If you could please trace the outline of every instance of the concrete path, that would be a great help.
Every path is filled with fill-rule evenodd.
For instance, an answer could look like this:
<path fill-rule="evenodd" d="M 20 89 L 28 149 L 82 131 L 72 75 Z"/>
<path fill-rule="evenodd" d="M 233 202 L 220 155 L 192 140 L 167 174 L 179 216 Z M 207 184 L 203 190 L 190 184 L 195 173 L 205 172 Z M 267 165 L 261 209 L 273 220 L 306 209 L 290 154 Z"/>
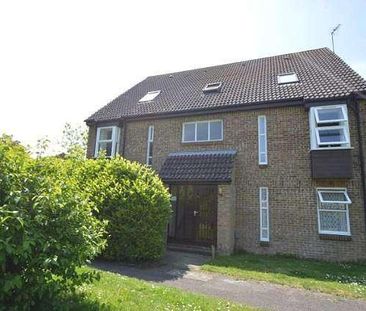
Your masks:
<path fill-rule="evenodd" d="M 183 289 L 192 292 L 218 297 L 256 307 L 272 310 L 291 311 L 295 310 L 324 311 L 333 310 L 346 311 L 366 311 L 366 301 L 346 299 L 326 294 L 317 293 L 301 289 L 297 289 L 285 286 L 276 285 L 264 282 L 248 281 L 239 281 L 219 274 L 207 273 L 200 271 L 200 265 L 208 261 L 209 257 L 200 255 L 176 252 L 168 252 L 162 262 L 158 264 L 142 266 L 124 265 L 116 263 L 98 261 L 93 264 L 97 268 L 148 281 L 154 282 Z"/>

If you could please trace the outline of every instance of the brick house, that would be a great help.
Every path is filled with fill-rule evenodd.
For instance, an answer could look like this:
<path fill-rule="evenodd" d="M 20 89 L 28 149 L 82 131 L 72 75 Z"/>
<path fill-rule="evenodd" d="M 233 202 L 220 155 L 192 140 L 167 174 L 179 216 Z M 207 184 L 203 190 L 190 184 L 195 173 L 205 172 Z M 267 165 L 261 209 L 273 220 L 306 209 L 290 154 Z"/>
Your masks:
<path fill-rule="evenodd" d="M 304 257 L 331 260 L 351 260 L 366 259 L 366 187 L 365 172 L 366 150 L 366 82 L 336 55 L 326 48 L 156 76 L 147 78 L 102 108 L 85 121 L 89 127 L 88 157 L 96 156 L 99 150 L 105 149 L 108 156 L 119 154 L 128 159 L 150 165 L 158 172 L 171 191 L 173 214 L 168 230 L 168 241 L 196 245 L 215 245 L 220 253 L 229 254 L 236 250 L 244 250 L 257 253 L 285 253 Z"/>

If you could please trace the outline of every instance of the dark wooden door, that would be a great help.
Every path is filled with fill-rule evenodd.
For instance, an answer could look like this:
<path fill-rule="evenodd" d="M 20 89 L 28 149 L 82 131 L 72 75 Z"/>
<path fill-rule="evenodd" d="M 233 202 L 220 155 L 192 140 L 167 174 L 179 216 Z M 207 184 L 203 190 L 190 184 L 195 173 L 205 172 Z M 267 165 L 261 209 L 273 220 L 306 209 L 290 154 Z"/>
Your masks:
<path fill-rule="evenodd" d="M 216 245 L 217 229 L 217 186 L 213 185 L 175 185 L 171 187 L 171 193 L 173 197 L 173 213 L 168 232 L 169 238 L 178 241 L 204 245 Z"/>

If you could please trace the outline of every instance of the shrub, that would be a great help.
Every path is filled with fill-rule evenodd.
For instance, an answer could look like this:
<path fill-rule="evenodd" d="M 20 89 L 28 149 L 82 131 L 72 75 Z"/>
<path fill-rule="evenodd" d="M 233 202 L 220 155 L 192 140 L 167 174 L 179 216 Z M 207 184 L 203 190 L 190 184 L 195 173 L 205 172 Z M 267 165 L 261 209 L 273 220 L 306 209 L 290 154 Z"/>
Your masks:
<path fill-rule="evenodd" d="M 0 305 L 10 308 L 21 309 L 37 308 L 47 300 L 48 306 L 52 310 L 52 300 L 56 295 L 70 291 L 83 282 L 91 281 L 96 275 L 89 273 L 77 273 L 75 268 L 84 264 L 91 259 L 104 247 L 104 224 L 92 215 L 92 206 L 83 192 L 78 191 L 78 183 L 74 176 L 69 174 L 67 168 L 60 159 L 53 158 L 32 160 L 23 147 L 15 143 L 8 137 L 2 136 L 0 140 L 0 268 L 1 275 L 0 282 Z"/>
<path fill-rule="evenodd" d="M 166 229 L 171 212 L 169 194 L 167 189 L 154 171 L 146 166 L 117 157 L 113 159 L 100 158 L 96 160 L 87 160 L 79 174 L 80 187 L 90 194 L 90 199 L 99 211 L 99 217 L 108 221 L 107 231 L 108 233 L 107 246 L 103 253 L 105 259 L 131 261 L 147 261 L 156 260 L 162 256 L 165 249 Z"/>

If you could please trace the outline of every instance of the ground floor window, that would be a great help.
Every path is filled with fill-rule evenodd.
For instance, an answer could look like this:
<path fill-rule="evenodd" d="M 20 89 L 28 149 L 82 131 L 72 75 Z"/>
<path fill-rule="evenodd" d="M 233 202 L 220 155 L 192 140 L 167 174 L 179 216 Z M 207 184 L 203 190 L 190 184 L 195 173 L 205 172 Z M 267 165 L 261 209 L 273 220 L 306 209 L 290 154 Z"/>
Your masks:
<path fill-rule="evenodd" d="M 346 189 L 332 188 L 328 188 L 324 189 L 317 189 L 318 220 L 319 232 L 321 234 L 349 235 L 350 235 L 350 230 L 349 211 L 348 207 L 351 201 L 347 193 Z"/>
<path fill-rule="evenodd" d="M 263 241 L 268 242 L 269 240 L 269 225 L 268 196 L 268 188 L 266 187 L 260 187 L 260 194 L 259 192 L 260 200 L 260 241 Z"/>

